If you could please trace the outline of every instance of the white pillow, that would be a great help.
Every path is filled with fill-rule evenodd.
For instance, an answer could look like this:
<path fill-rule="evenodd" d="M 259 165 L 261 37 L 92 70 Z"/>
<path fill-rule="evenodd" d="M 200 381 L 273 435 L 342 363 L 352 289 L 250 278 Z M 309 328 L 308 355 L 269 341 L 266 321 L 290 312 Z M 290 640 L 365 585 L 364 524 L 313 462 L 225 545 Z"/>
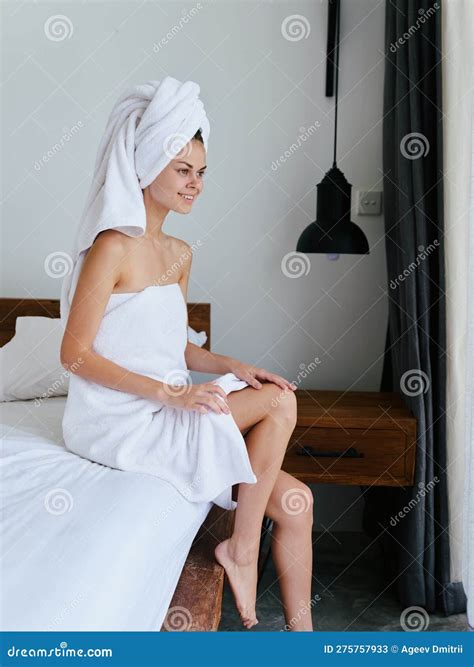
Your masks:
<path fill-rule="evenodd" d="M 53 318 L 34 316 L 17 317 L 14 337 L 0 349 L 0 401 L 8 401 L 66 395 L 69 387 L 69 373 L 60 363 L 60 350 L 64 329 L 59 318 Z"/>
<path fill-rule="evenodd" d="M 188 326 L 188 340 L 192 343 L 201 347 L 203 346 L 207 339 L 207 335 L 205 331 L 202 331 L 198 333 L 195 330 Z"/>
<path fill-rule="evenodd" d="M 53 318 L 34 316 L 21 316 L 16 319 L 15 335 L 7 344 L 0 348 L 0 401 L 22 400 L 67 395 L 70 373 L 60 363 L 60 349 L 64 331 L 60 318 Z M 197 332 L 188 325 L 188 340 L 201 347 L 207 339 L 205 331 Z"/>

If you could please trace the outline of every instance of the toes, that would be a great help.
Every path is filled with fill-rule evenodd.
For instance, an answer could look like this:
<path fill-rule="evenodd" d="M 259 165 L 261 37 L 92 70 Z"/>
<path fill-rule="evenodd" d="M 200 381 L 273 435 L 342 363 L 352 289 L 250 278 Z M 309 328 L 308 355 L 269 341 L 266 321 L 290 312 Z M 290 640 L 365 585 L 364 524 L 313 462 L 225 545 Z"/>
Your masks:
<path fill-rule="evenodd" d="M 242 622 L 244 626 L 248 629 L 249 629 L 255 625 L 259 622 L 255 616 L 251 617 L 242 617 Z"/>

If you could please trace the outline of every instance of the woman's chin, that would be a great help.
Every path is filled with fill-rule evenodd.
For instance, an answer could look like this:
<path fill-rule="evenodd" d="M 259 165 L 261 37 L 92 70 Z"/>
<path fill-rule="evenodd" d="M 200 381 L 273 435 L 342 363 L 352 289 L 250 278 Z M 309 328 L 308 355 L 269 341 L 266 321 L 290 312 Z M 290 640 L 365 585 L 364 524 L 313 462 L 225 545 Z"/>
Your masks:
<path fill-rule="evenodd" d="M 177 204 L 172 210 L 178 213 L 185 214 L 187 214 L 191 212 L 192 208 L 192 206 L 184 204 L 182 204 L 178 202 Z"/>

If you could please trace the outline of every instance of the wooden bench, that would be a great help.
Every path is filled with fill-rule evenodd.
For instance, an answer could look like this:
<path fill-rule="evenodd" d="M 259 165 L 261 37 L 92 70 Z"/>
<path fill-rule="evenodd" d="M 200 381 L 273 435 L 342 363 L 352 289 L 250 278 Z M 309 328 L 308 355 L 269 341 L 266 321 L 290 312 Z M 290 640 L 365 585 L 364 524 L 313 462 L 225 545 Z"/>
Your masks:
<path fill-rule="evenodd" d="M 214 550 L 217 544 L 231 535 L 234 521 L 235 512 L 213 505 L 206 519 L 195 538 L 187 558 L 161 630 L 202 631 L 217 631 L 220 622 L 225 573 L 223 569 L 215 559 Z"/>

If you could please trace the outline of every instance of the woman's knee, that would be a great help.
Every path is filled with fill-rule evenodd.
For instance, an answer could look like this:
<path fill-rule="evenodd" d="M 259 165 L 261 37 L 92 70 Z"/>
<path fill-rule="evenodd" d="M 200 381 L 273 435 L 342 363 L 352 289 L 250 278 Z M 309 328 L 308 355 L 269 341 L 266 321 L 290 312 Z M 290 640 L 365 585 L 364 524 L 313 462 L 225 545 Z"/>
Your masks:
<path fill-rule="evenodd" d="M 275 418 L 279 423 L 283 422 L 284 423 L 293 430 L 297 422 L 297 403 L 295 394 L 292 390 L 284 389 L 273 383 L 271 383 L 272 387 L 270 394 L 270 406 L 269 415 Z"/>

